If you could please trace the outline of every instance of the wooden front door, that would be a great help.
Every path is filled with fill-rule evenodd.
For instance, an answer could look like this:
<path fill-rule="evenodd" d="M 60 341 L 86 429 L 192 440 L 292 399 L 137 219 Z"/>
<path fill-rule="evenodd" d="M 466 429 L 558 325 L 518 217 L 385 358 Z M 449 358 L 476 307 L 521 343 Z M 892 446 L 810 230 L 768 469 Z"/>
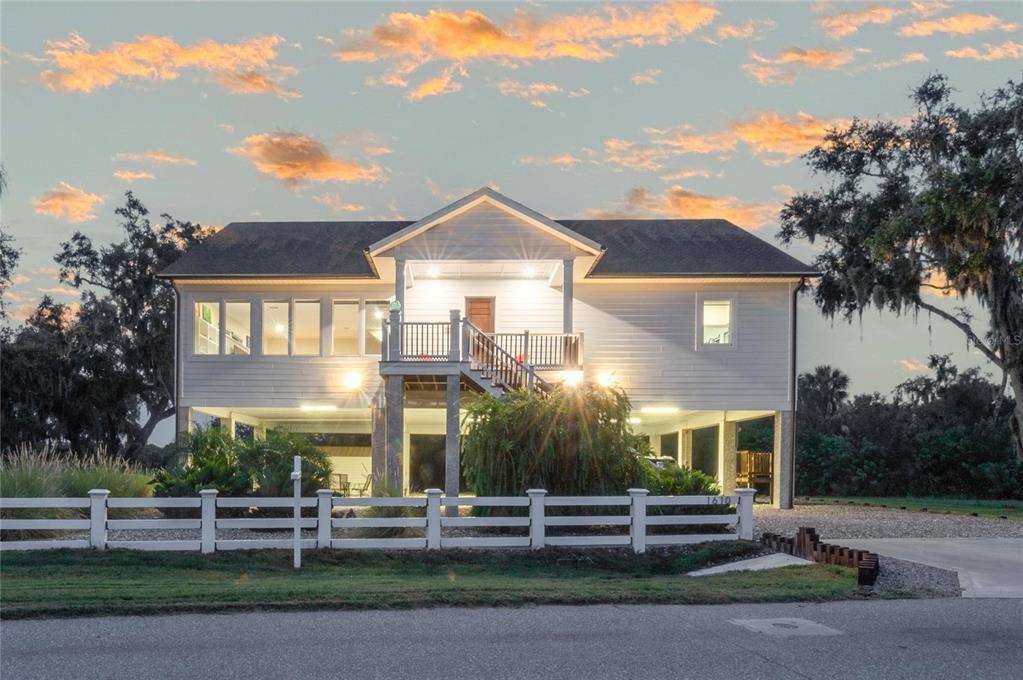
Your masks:
<path fill-rule="evenodd" d="M 482 331 L 488 334 L 493 334 L 495 330 L 495 299 L 492 297 L 467 297 L 465 301 L 466 311 L 466 317 L 476 326 Z"/>

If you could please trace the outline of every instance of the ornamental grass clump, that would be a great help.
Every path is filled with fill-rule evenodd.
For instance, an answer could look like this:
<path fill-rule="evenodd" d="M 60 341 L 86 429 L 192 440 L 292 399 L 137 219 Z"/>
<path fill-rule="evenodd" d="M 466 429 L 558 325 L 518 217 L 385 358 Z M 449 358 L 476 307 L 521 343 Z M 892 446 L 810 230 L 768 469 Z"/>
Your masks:
<path fill-rule="evenodd" d="M 524 391 L 510 392 L 499 397 L 485 394 L 468 405 L 465 416 L 462 459 L 467 485 L 479 496 L 517 496 L 532 488 L 544 488 L 551 495 L 620 495 L 645 481 L 642 456 L 649 454 L 649 445 L 629 428 L 630 403 L 623 390 L 590 384 L 574 387 L 557 387 L 547 399 Z"/>

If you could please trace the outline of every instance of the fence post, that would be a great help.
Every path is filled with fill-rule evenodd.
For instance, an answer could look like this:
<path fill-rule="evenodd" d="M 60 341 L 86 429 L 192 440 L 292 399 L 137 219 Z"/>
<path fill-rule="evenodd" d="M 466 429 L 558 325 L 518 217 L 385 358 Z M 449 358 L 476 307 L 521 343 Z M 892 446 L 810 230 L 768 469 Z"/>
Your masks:
<path fill-rule="evenodd" d="M 201 552 L 207 554 L 215 552 L 216 522 L 216 499 L 219 491 L 215 489 L 204 489 L 199 491 L 201 499 Z"/>
<path fill-rule="evenodd" d="M 739 539 L 748 540 L 752 540 L 754 527 L 753 518 L 753 507 L 756 490 L 751 488 L 738 488 L 735 492 L 738 497 L 736 512 L 737 512 L 737 522 L 736 531 Z"/>
<path fill-rule="evenodd" d="M 330 548 L 332 531 L 331 521 L 332 517 L 332 505 L 333 489 L 318 489 L 317 494 L 317 547 L 321 549 Z"/>
<path fill-rule="evenodd" d="M 106 549 L 107 531 L 107 499 L 111 491 L 104 489 L 93 489 L 89 491 L 90 501 L 90 546 L 101 550 Z"/>
<path fill-rule="evenodd" d="M 631 542 L 633 549 L 636 554 L 641 554 L 646 552 L 646 498 L 649 493 L 648 489 L 638 489 L 634 488 L 627 491 L 631 497 L 630 511 L 631 517 L 630 532 Z"/>
<path fill-rule="evenodd" d="M 547 493 L 545 489 L 530 489 L 526 491 L 530 499 L 529 512 L 529 524 L 530 546 L 532 550 L 537 550 L 545 547 L 545 497 Z"/>
<path fill-rule="evenodd" d="M 425 489 L 426 499 L 426 527 L 427 549 L 432 550 L 440 549 L 441 545 L 441 497 L 443 493 L 441 489 L 433 488 Z"/>
<path fill-rule="evenodd" d="M 301 567 L 301 524 L 302 520 L 301 513 L 301 480 L 302 456 L 296 454 L 293 458 L 293 471 L 291 474 L 291 479 L 293 483 L 293 515 L 294 519 L 293 532 L 293 568 L 298 569 Z"/>
<path fill-rule="evenodd" d="M 460 310 L 456 309 L 449 310 L 450 323 L 449 342 L 449 361 L 456 362 L 461 360 L 461 332 L 460 328 L 461 324 Z"/>

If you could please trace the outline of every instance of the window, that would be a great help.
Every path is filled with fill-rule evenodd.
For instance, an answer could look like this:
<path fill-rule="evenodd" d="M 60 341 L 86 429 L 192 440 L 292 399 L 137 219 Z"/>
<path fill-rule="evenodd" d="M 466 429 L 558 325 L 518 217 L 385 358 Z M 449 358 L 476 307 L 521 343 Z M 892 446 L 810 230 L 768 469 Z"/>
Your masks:
<path fill-rule="evenodd" d="M 287 355 L 289 351 L 288 342 L 289 336 L 288 332 L 289 326 L 289 304 L 286 300 L 278 302 L 263 302 L 263 317 L 262 321 L 263 355 Z"/>
<path fill-rule="evenodd" d="M 320 300 L 315 301 L 300 301 L 295 303 L 294 334 L 294 355 L 320 355 Z"/>
<path fill-rule="evenodd" d="M 215 355 L 220 353 L 220 307 L 219 302 L 197 302 L 194 306 L 194 317 L 193 326 L 194 330 L 193 353 L 199 355 Z"/>
<path fill-rule="evenodd" d="M 333 306 L 333 347 L 332 354 L 337 355 L 359 355 L 359 302 L 345 301 L 334 301 Z"/>
<path fill-rule="evenodd" d="M 385 301 L 367 301 L 365 306 L 366 310 L 365 331 L 365 352 L 367 355 L 372 354 L 380 354 L 382 350 L 382 322 L 388 316 L 389 306 L 389 302 Z"/>
<path fill-rule="evenodd" d="M 226 320 L 225 353 L 233 355 L 249 355 L 251 351 L 251 340 L 250 336 L 251 326 L 251 306 L 249 302 L 226 302 Z"/>
<path fill-rule="evenodd" d="M 732 341 L 731 326 L 731 314 L 732 302 L 728 300 L 705 300 L 702 304 L 702 345 L 730 345 Z"/>

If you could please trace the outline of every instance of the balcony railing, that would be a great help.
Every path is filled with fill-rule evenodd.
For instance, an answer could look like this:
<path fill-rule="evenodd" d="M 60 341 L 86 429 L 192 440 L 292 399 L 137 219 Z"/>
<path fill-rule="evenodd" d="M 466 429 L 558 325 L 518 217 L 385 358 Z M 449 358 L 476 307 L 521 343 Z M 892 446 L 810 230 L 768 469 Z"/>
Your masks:
<path fill-rule="evenodd" d="M 399 321 L 397 313 L 383 322 L 383 360 L 390 362 L 474 361 L 480 359 L 481 346 L 495 346 L 501 355 L 507 355 L 512 362 L 540 371 L 578 369 L 582 363 L 583 335 L 579 333 L 535 333 L 528 331 L 521 333 L 485 333 L 466 320 L 453 314 L 448 322 Z"/>

